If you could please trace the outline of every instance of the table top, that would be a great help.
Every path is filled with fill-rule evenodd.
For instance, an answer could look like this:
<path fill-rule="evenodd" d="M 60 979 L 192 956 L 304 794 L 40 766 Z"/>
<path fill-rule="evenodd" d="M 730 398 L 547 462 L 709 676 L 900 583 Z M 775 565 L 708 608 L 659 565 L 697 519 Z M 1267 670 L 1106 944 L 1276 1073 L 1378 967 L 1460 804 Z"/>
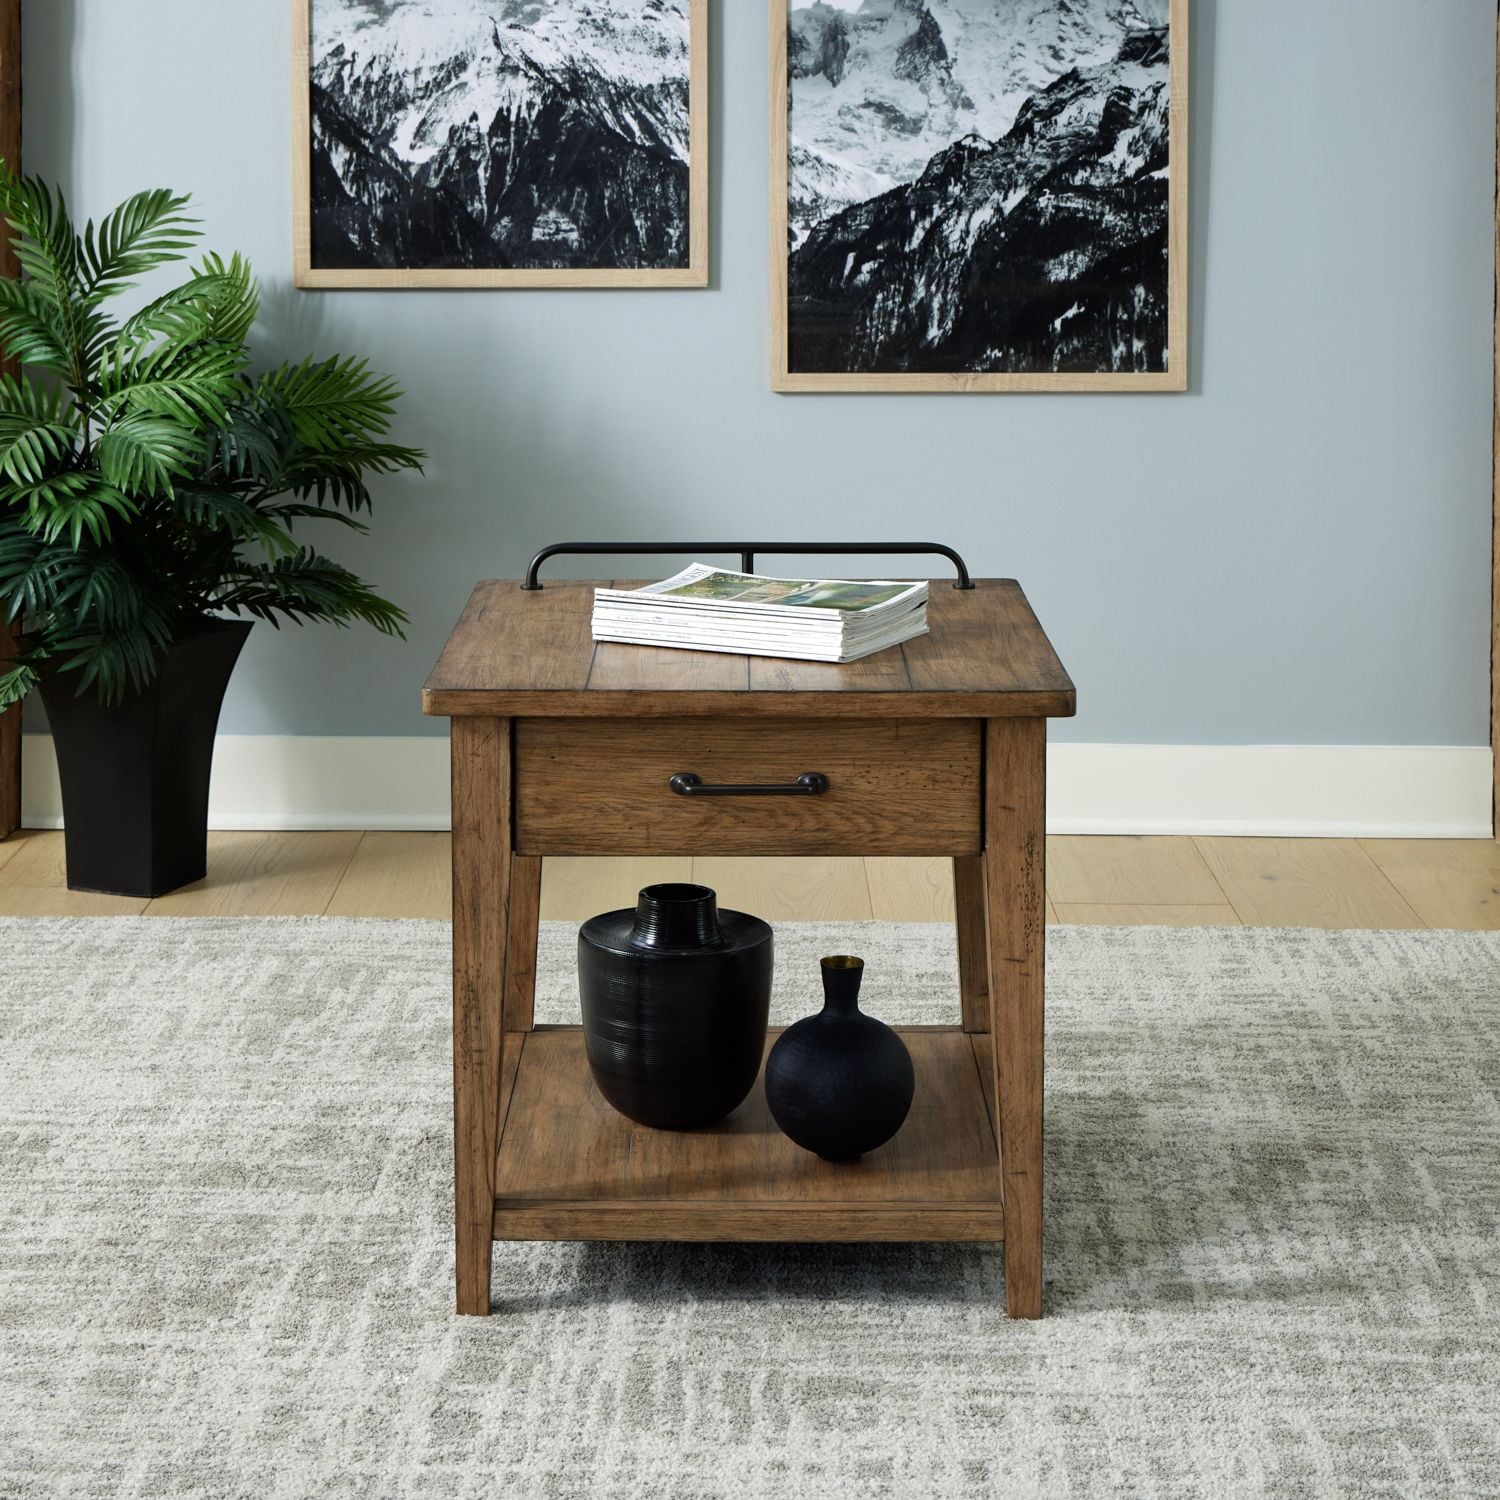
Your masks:
<path fill-rule="evenodd" d="M 1015 580 L 980 579 L 972 590 L 955 590 L 950 580 L 932 580 L 928 608 L 929 634 L 846 665 L 596 642 L 590 636 L 594 581 L 560 581 L 526 592 L 515 579 L 478 583 L 423 690 L 424 714 L 493 717 L 726 715 L 770 717 L 1066 717 L 1075 713 L 1075 689 Z"/>

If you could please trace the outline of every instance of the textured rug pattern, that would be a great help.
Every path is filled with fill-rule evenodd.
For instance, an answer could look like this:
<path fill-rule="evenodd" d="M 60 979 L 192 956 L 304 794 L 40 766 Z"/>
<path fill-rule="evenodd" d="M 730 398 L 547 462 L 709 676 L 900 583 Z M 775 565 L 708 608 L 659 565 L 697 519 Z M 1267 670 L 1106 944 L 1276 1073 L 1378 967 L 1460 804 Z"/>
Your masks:
<path fill-rule="evenodd" d="M 451 1317 L 447 927 L 417 921 L 0 921 L 0 1496 L 183 1496 L 1493 1496 L 1500 1493 L 1500 938 L 1480 934 L 1050 929 L 1047 1319 L 1031 1326 L 1004 1319 L 998 1247 L 497 1246 L 493 1318 Z M 815 958 L 832 947 L 865 954 L 869 1009 L 890 1021 L 956 1020 L 951 939 L 940 927 L 872 925 L 779 928 L 778 1012 L 785 1020 L 814 1008 Z M 542 953 L 543 1018 L 573 1019 L 570 927 L 548 926 Z"/>

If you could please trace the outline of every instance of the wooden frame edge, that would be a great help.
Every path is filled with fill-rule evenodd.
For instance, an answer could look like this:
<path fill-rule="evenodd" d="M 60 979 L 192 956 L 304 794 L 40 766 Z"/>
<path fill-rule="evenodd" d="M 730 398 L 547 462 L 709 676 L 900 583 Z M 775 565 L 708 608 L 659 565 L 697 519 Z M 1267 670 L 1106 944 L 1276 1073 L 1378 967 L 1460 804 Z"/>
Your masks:
<path fill-rule="evenodd" d="M 770 375 L 772 391 L 790 391 L 788 347 L 788 269 L 787 265 L 789 110 L 787 63 L 788 0 L 772 0 L 769 6 L 770 184 Z"/>
<path fill-rule="evenodd" d="M 291 0 L 292 65 L 292 193 L 293 285 L 304 289 L 316 284 L 311 280 L 311 167 L 310 78 L 311 56 L 310 32 L 312 0 Z"/>
<path fill-rule="evenodd" d="M 313 0 L 291 0 L 292 26 L 293 285 L 302 290 L 699 289 L 709 286 L 711 273 L 709 0 L 689 0 L 690 33 L 689 133 L 689 265 L 651 270 L 630 268 L 514 269 L 476 270 L 430 268 L 372 269 L 318 269 L 311 262 L 310 30 Z"/>
<path fill-rule="evenodd" d="M 1168 321 L 1168 374 L 1176 383 L 1164 389 L 1185 393 L 1190 387 L 1189 322 L 1190 283 L 1190 191 L 1191 49 L 1191 0 L 1172 0 L 1169 16 L 1170 37 L 1169 90 Z"/>
<path fill-rule="evenodd" d="M 1500 10 L 1497 11 L 1496 60 L 1497 99 L 1496 104 L 1496 139 L 1497 165 L 1495 219 L 1495 304 L 1492 309 L 1494 342 L 1492 405 L 1492 499 L 1491 638 L 1490 743 L 1493 761 L 1492 775 L 1491 837 L 1500 839 Z"/>
<path fill-rule="evenodd" d="M 1168 370 L 1148 373 L 884 374 L 793 373 L 789 370 L 786 255 L 788 179 L 788 122 L 787 49 L 788 0 L 771 0 L 769 47 L 770 71 L 770 144 L 771 390 L 780 393 L 1152 393 L 1185 393 L 1190 387 L 1189 323 L 1190 263 L 1189 225 L 1191 41 L 1190 0 L 1171 0 L 1170 147 L 1168 246 Z"/>
<path fill-rule="evenodd" d="M 689 120 L 690 144 L 689 177 L 689 255 L 688 278 L 680 283 L 662 281 L 656 284 L 708 287 L 711 276 L 710 239 L 711 209 L 710 151 L 710 33 L 709 0 L 690 0 L 689 65 L 690 69 Z M 670 276 L 672 272 L 655 273 Z"/>
<path fill-rule="evenodd" d="M 1104 373 L 1019 373 L 885 374 L 773 373 L 773 389 L 782 393 L 853 393 L 876 394 L 921 393 L 979 394 L 986 393 L 1181 393 L 1188 389 L 1186 372 L 1172 371 L 1112 374 Z"/>
<path fill-rule="evenodd" d="M 0 153 L 14 171 L 20 172 L 22 148 L 21 0 L 0 0 Z M 0 714 L 0 840 L 6 839 L 21 826 L 21 783 L 22 709 L 18 706 Z M 20 270 L 8 242 L 0 245 L 0 275 L 19 275 Z M 15 640 L 10 629 L 0 623 L 0 661 L 8 659 Z"/>

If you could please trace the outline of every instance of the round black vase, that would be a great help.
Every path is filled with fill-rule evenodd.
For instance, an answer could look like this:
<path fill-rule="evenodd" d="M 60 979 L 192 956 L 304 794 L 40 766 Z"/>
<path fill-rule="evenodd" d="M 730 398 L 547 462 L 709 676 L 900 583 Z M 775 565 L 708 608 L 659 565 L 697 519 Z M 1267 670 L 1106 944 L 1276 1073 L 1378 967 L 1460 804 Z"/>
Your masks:
<path fill-rule="evenodd" d="M 915 1077 L 911 1055 L 896 1031 L 857 1008 L 864 960 L 842 955 L 821 959 L 825 1004 L 820 1014 L 799 1021 L 782 1034 L 767 1059 L 765 1086 L 768 1105 L 777 1124 L 795 1143 L 831 1161 L 851 1160 L 879 1147 L 895 1135 L 906 1119 L 914 1095 Z"/>
<path fill-rule="evenodd" d="M 594 1080 L 608 1102 L 632 1120 L 656 1128 L 684 1130 L 710 1125 L 733 1111 L 753 1088 L 764 1053 L 773 966 L 773 937 L 768 923 L 742 912 L 718 909 L 714 891 L 698 884 L 661 884 L 641 889 L 636 909 L 603 913 L 584 922 L 579 935 L 579 979 L 586 1053 Z"/>

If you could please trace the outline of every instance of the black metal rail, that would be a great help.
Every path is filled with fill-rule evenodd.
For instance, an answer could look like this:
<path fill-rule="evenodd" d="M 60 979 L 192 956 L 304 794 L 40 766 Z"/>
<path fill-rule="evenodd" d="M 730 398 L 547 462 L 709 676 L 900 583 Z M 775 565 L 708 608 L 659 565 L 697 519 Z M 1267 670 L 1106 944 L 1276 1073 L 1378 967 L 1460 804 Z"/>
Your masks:
<path fill-rule="evenodd" d="M 878 544 L 846 542 L 721 542 L 686 543 L 664 542 L 604 543 L 589 542 L 553 544 L 539 551 L 531 561 L 522 589 L 535 590 L 543 588 L 538 576 L 543 563 L 556 556 L 637 555 L 698 555 L 720 553 L 738 553 L 743 572 L 753 572 L 757 553 L 780 555 L 933 555 L 945 557 L 954 567 L 957 575 L 954 588 L 966 590 L 974 588 L 967 566 L 957 551 L 945 545 L 931 542 L 882 543 Z"/>

